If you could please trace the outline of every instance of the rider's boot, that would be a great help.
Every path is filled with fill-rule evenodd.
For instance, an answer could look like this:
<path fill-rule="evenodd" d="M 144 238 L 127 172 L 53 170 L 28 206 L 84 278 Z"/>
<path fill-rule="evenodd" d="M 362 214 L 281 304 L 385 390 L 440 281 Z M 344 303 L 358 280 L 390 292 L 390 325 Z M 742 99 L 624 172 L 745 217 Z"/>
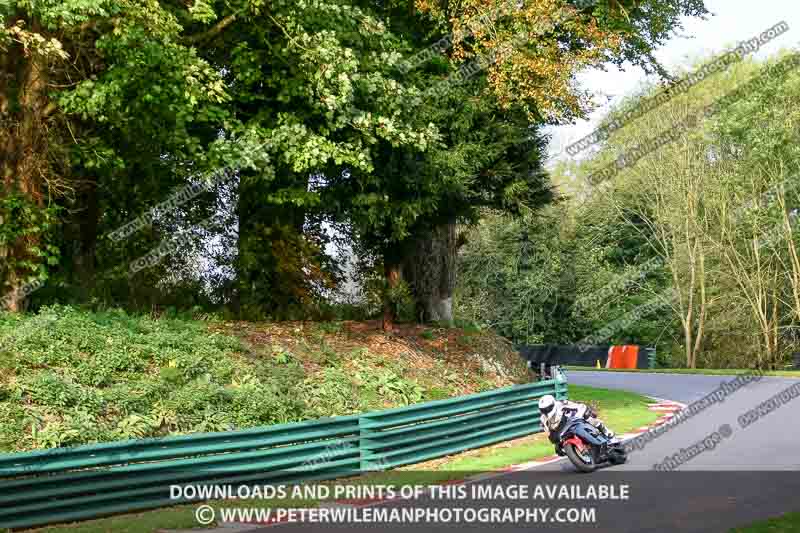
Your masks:
<path fill-rule="evenodd" d="M 609 440 L 613 440 L 615 437 L 615 435 L 613 431 L 606 427 L 603 423 L 599 423 L 597 427 L 598 430 L 606 436 Z"/>

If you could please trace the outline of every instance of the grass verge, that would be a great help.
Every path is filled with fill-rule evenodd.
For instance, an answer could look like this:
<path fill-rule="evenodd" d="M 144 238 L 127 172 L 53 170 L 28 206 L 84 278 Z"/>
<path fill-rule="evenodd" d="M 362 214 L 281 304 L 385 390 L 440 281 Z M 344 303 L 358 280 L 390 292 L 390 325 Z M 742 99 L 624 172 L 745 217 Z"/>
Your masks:
<path fill-rule="evenodd" d="M 800 513 L 791 513 L 779 517 L 770 519 L 762 522 L 758 522 L 742 528 L 731 529 L 731 533 L 800 533 Z"/>
<path fill-rule="evenodd" d="M 388 472 L 378 472 L 348 480 L 347 484 L 432 484 L 461 479 L 470 473 L 494 470 L 552 455 L 553 447 L 542 433 L 531 436 L 438 459 Z M 198 527 L 194 516 L 195 506 L 180 506 L 148 512 L 124 515 L 79 523 L 44 528 L 35 530 L 44 533 L 151 533 L 160 529 L 186 529 Z M 570 399 L 594 405 L 602 419 L 618 433 L 625 433 L 654 421 L 659 415 L 646 407 L 652 401 L 638 394 L 622 391 L 571 385 L 569 389 Z M 319 500 L 299 499 L 285 500 L 251 500 L 211 502 L 212 507 L 258 507 L 262 508 L 286 506 L 298 508 L 318 506 Z M 325 483 L 342 483 L 344 479 Z"/>

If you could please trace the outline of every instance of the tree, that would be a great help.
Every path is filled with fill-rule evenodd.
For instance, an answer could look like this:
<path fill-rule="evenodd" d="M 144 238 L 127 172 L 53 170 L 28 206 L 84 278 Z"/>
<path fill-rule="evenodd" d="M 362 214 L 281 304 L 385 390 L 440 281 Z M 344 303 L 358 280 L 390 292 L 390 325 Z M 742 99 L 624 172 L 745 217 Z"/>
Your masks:
<path fill-rule="evenodd" d="M 150 0 L 15 0 L 2 6 L 0 84 L 2 193 L 0 247 L 2 283 L 19 303 L 27 279 L 48 277 L 63 296 L 145 306 L 158 304 L 164 284 L 185 269 L 160 266 L 129 276 L 128 265 L 165 240 L 220 211 L 236 213 L 234 227 L 214 230 L 234 244 L 235 253 L 224 254 L 235 274 L 220 293 L 245 315 L 283 317 L 306 314 L 337 278 L 337 265 L 324 253 L 329 225 L 352 227 L 352 236 L 382 263 L 389 283 L 407 282 L 417 301 L 420 319 L 450 321 L 459 224 L 474 224 L 485 207 L 521 214 L 552 200 L 541 165 L 543 140 L 536 128 L 542 123 L 567 120 L 586 110 L 586 95 L 571 89 L 575 72 L 587 66 L 630 59 L 658 68 L 648 54 L 686 14 L 703 15 L 699 0 L 588 3 L 551 0 L 517 8 L 508 3 L 442 2 L 316 0 L 297 4 L 239 0 L 206 0 L 190 3 Z M 192 200 L 160 212 L 124 240 L 105 237 L 168 198 L 174 188 L 211 180 L 218 174 L 227 178 Z M 403 56 L 412 57 L 452 33 L 448 54 L 403 68 Z M 196 230 L 197 243 L 173 253 L 173 262 L 186 266 L 209 232 Z"/>
<path fill-rule="evenodd" d="M 436 130 L 415 114 L 410 102 L 416 89 L 402 81 L 393 67 L 400 56 L 396 51 L 398 40 L 377 15 L 372 4 L 354 5 L 346 1 L 330 0 L 293 5 L 276 5 L 267 10 L 258 2 L 240 2 L 238 6 L 219 1 L 206 4 L 209 18 L 231 22 L 202 41 L 200 53 L 221 70 L 232 98 L 230 129 L 251 131 L 262 143 L 271 160 L 263 167 L 240 173 L 236 210 L 238 216 L 237 299 L 243 308 L 274 315 L 293 307 L 300 313 L 312 301 L 316 286 L 326 284 L 321 223 L 351 206 L 352 198 L 334 197 L 327 191 L 339 180 L 353 180 L 361 185 L 370 185 L 379 155 L 387 149 L 423 151 L 436 136 Z"/>
<path fill-rule="evenodd" d="M 452 321 L 452 298 L 455 285 L 455 259 L 458 246 L 457 224 L 476 222 L 483 207 L 491 207 L 517 213 L 550 201 L 550 194 L 541 165 L 544 142 L 529 126 L 525 119 L 498 108 L 493 100 L 481 97 L 479 80 L 455 89 L 442 101 L 429 102 L 417 109 L 439 127 L 440 139 L 423 154 L 389 148 L 385 152 L 377 173 L 366 186 L 359 180 L 338 179 L 332 182 L 331 192 L 339 198 L 353 198 L 353 208 L 342 213 L 353 225 L 355 237 L 382 260 L 389 291 L 402 281 L 410 286 L 417 305 L 417 317 L 423 321 L 433 320 Z M 388 329 L 393 319 L 388 301 L 383 325 Z"/>
<path fill-rule="evenodd" d="M 796 215 L 799 204 L 798 151 L 791 140 L 798 123 L 798 112 L 792 103 L 800 89 L 800 79 L 792 70 L 770 75 L 771 69 L 781 64 L 796 65 L 797 54 L 782 54 L 762 64 L 748 66 L 738 77 L 749 76 L 751 90 L 740 98 L 714 123 L 713 132 L 721 163 L 728 169 L 725 180 L 728 202 L 728 216 L 721 218 L 727 245 L 721 249 L 726 258 L 734 259 L 730 274 L 739 289 L 738 294 L 750 312 L 750 321 L 757 330 L 757 349 L 751 357 L 764 366 L 774 365 L 786 356 L 796 342 L 796 336 L 781 333 L 794 330 L 798 323 L 798 278 Z"/>
<path fill-rule="evenodd" d="M 521 216 L 493 213 L 485 213 L 481 221 L 468 231 L 468 241 L 459 255 L 459 277 L 456 295 L 456 305 L 460 317 L 493 330 L 519 344 L 535 344 L 545 342 L 569 341 L 577 323 L 569 314 L 574 301 L 574 273 L 571 268 L 571 248 L 566 241 L 569 235 L 570 223 L 564 216 L 564 205 L 544 207 L 539 213 Z"/>
<path fill-rule="evenodd" d="M 585 1 L 549 0 L 536 2 L 465 0 L 424 0 L 416 3 L 421 12 L 428 14 L 439 24 L 441 34 L 452 34 L 453 58 L 458 61 L 467 61 L 483 55 L 495 55 L 498 59 L 488 69 L 488 85 L 501 104 L 510 108 L 521 104 L 533 122 L 559 123 L 583 116 L 590 107 L 590 92 L 575 90 L 575 75 L 587 67 L 598 67 L 609 62 L 618 66 L 628 62 L 669 79 L 669 74 L 653 57 L 654 50 L 682 27 L 681 17 L 704 17 L 708 12 L 702 0 L 607 0 Z"/>
<path fill-rule="evenodd" d="M 434 22 L 422 35 L 441 44 L 443 40 L 453 44 L 447 63 L 411 60 L 422 86 L 433 86 L 440 95 L 434 102 L 418 102 L 444 133 L 443 159 L 430 152 L 428 159 L 432 174 L 447 183 L 461 183 L 459 194 L 446 194 L 447 188 L 424 191 L 434 195 L 428 203 L 438 207 L 425 216 L 409 209 L 419 218 L 418 229 L 406 232 L 408 221 L 399 221 L 400 230 L 380 231 L 389 287 L 407 274 L 424 319 L 452 321 L 450 300 L 456 275 L 448 270 L 456 253 L 454 229 L 456 222 L 474 222 L 478 207 L 489 206 L 513 212 L 535 208 L 551 199 L 541 167 L 540 137 L 534 129 L 544 122 L 554 123 L 582 115 L 587 109 L 587 95 L 574 90 L 574 75 L 581 69 L 607 61 L 631 60 L 658 68 L 649 52 L 679 24 L 679 14 L 703 15 L 702 2 L 649 3 L 650 13 L 629 4 L 630 13 L 622 4 L 603 2 L 582 8 L 563 1 L 531 3 L 520 8 L 515 2 L 443 2 L 416 3 L 419 10 Z M 495 131 L 478 117 L 489 110 L 506 124 Z M 419 161 L 397 173 L 393 176 L 419 176 Z M 660 27 L 642 22 L 651 17 L 659 18 Z M 481 145 L 490 147 L 478 155 Z M 473 158 L 457 162 L 461 155 Z M 480 99 L 473 109 L 472 98 Z M 531 160 L 531 150 L 539 155 Z"/>
<path fill-rule="evenodd" d="M 161 240 L 179 222 L 197 221 L 198 210 L 186 206 L 155 218 L 146 229 L 120 243 L 97 238 L 136 218 L 169 196 L 169 188 L 210 178 L 217 171 L 229 172 L 238 185 L 238 297 L 270 311 L 293 304 L 298 282 L 302 293 L 308 289 L 304 271 L 317 257 L 317 242 L 306 238 L 306 213 L 318 219 L 319 192 L 309 189 L 309 175 L 340 171 L 343 166 L 371 171 L 371 146 L 380 140 L 421 149 L 437 134 L 422 120 L 417 128 L 403 86 L 387 74 L 398 55 L 386 54 L 396 40 L 373 14 L 343 1 L 314 2 L 300 9 L 291 5 L 264 7 L 261 2 L 199 2 L 193 5 L 149 1 L 99 1 L 19 3 L 4 11 L 5 78 L 11 80 L 21 68 L 11 61 L 37 46 L 33 59 L 47 63 L 51 92 L 36 85 L 18 99 L 11 82 L 1 88 L 9 109 L 22 111 L 8 119 L 26 128 L 3 130 L 21 133 L 3 145 L 22 154 L 50 153 L 62 156 L 59 169 L 47 158 L 22 161 L 11 154 L 2 161 L 16 161 L 2 170 L 6 182 L 32 164 L 48 165 L 49 177 L 12 185 L 37 209 L 47 203 L 44 195 L 70 191 L 60 203 L 71 215 L 61 218 L 62 275 L 79 270 L 76 281 L 81 287 L 97 277 L 108 278 L 113 299 L 133 299 L 133 291 L 150 285 L 141 274 L 133 288 L 124 276 L 127 263 Z M 20 273 L 12 269 L 5 280 L 15 287 L 34 266 L 42 277 L 46 269 L 26 255 L 42 252 L 25 232 L 7 238 L 4 255 L 18 257 Z M 47 131 L 26 126 L 43 120 L 45 110 L 61 121 L 60 138 L 44 140 L 24 132 Z M 74 187 L 57 187 L 53 177 L 74 179 Z M 104 276 L 93 276 L 94 258 L 98 259 Z M 23 25 L 34 20 L 34 31 L 19 28 Z M 269 243 L 282 244 L 283 256 Z M 284 294 L 268 301 L 271 290 Z M 299 257 L 289 257 L 294 250 L 305 250 Z M 30 61 L 27 70 L 41 69 Z M 32 219 L 30 226 L 44 227 Z"/>
<path fill-rule="evenodd" d="M 780 328 L 792 327 L 787 318 L 793 297 L 795 239 L 793 217 L 797 196 L 789 185 L 797 182 L 789 171 L 797 157 L 788 141 L 793 113 L 787 103 L 797 88 L 796 76 L 776 67 L 784 63 L 785 59 L 760 64 L 748 61 L 731 67 L 728 75 L 711 77 L 685 95 L 676 96 L 643 121 L 634 121 L 610 136 L 594 160 L 585 164 L 582 173 L 597 176 L 596 169 L 621 160 L 623 168 L 609 181 L 597 185 L 589 203 L 599 205 L 608 202 L 656 255 L 674 293 L 672 316 L 680 323 L 683 364 L 690 367 L 702 365 L 769 366 L 782 357 Z M 657 149 L 640 157 L 631 155 L 651 140 L 665 139 Z M 621 105 L 621 113 L 636 106 L 640 95 Z M 642 271 L 650 271 L 651 260 L 632 262 Z M 763 129 L 751 127 L 753 120 L 766 125 Z M 624 247 L 635 253 L 642 244 Z M 776 120 L 781 113 L 789 120 Z"/>
<path fill-rule="evenodd" d="M 21 309 L 20 291 L 29 278 L 45 279 L 61 251 L 63 261 L 74 259 L 76 268 L 91 265 L 98 238 L 98 222 L 109 214 L 118 214 L 113 207 L 107 212 L 100 206 L 99 191 L 124 181 L 129 198 L 132 182 L 143 177 L 126 174 L 126 170 L 161 167 L 168 152 L 175 169 L 188 161 L 202 166 L 202 139 L 192 129 L 208 122 L 220 109 L 214 106 L 226 100 L 218 75 L 182 41 L 181 29 L 168 3 L 145 0 L 5 2 L 0 10 L 3 22 L 0 32 L 0 116 L 2 123 L 0 145 L 0 173 L 3 177 L 2 206 L 4 220 L 0 250 L 5 259 L 2 283 L 10 292 L 11 310 Z M 79 243 L 76 251 L 57 245 L 62 221 L 72 217 L 74 230 L 65 234 Z M 54 212 L 56 205 L 62 209 L 57 225 Z M 18 219 L 21 224 L 7 224 L 8 219 Z M 84 281 L 92 277 L 83 272 Z"/>

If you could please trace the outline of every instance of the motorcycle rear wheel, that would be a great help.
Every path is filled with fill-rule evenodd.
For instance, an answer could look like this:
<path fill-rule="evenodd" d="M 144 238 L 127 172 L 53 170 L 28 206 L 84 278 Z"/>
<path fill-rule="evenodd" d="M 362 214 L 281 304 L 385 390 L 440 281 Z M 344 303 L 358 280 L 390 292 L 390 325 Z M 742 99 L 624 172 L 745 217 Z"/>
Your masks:
<path fill-rule="evenodd" d="M 592 473 L 597 467 L 595 458 L 595 454 L 591 448 L 587 447 L 588 454 L 581 454 L 574 444 L 565 444 L 564 449 L 565 453 L 577 470 L 584 473 Z"/>

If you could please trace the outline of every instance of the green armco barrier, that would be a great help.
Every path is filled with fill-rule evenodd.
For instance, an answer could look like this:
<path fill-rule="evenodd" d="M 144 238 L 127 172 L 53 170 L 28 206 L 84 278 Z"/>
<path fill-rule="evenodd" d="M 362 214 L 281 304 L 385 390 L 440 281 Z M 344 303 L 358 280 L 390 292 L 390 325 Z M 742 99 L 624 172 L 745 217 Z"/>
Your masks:
<path fill-rule="evenodd" d="M 170 487 L 180 485 L 210 486 L 214 485 L 283 484 L 338 478 L 415 463 L 532 434 L 541 431 L 535 400 L 545 394 L 553 394 L 560 399 L 567 398 L 567 382 L 560 372 L 556 379 L 508 387 L 480 393 L 357 415 L 334 417 L 234 431 L 125 441 L 13 454 L 0 454 L 0 528 L 24 528 L 62 522 L 75 521 L 196 501 L 170 498 Z"/>

